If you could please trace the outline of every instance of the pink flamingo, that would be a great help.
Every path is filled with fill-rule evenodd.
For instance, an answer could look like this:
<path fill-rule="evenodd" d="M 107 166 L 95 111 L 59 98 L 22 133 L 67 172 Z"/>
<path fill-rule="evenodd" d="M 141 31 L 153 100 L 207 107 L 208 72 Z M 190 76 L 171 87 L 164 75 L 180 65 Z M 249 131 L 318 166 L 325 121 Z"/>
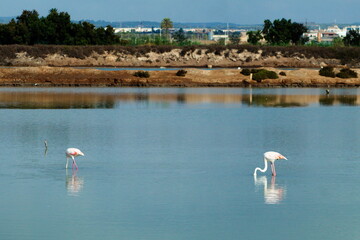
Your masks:
<path fill-rule="evenodd" d="M 266 171 L 268 167 L 268 162 L 267 164 L 268 160 L 271 164 L 272 175 L 275 176 L 276 176 L 275 165 L 275 161 L 279 159 L 283 159 L 286 160 L 288 159 L 281 154 L 277 152 L 271 151 L 264 153 L 264 161 L 265 165 L 264 169 L 258 168 L 256 168 L 254 172 L 254 176 L 256 176 L 258 170 L 262 172 L 266 172 Z"/>
<path fill-rule="evenodd" d="M 72 168 L 76 167 L 76 171 L 78 168 L 78 167 L 75 160 L 75 157 L 80 156 L 84 156 L 84 152 L 83 154 L 79 149 L 75 148 L 68 148 L 66 151 L 66 160 L 67 158 L 66 166 L 66 170 L 68 167 L 68 162 L 69 158 L 72 158 L 73 164 L 72 163 Z"/>

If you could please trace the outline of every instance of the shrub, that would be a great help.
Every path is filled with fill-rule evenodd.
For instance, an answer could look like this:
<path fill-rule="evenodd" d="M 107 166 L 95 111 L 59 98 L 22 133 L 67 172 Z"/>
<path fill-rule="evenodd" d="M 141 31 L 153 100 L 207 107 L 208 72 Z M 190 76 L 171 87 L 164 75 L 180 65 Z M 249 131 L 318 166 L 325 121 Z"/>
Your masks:
<path fill-rule="evenodd" d="M 262 69 L 258 70 L 255 74 L 254 72 L 252 79 L 258 82 L 260 82 L 264 79 L 277 79 L 278 77 L 277 73 L 273 71 L 269 71 L 264 69 Z"/>
<path fill-rule="evenodd" d="M 240 73 L 246 76 L 249 76 L 251 72 L 251 69 L 242 69 L 242 71 Z"/>
<path fill-rule="evenodd" d="M 284 76 L 286 76 L 286 73 L 282 71 L 279 73 L 279 75 Z"/>
<path fill-rule="evenodd" d="M 249 76 L 251 72 L 252 73 L 257 73 L 264 70 L 265 69 L 254 69 L 254 68 L 252 69 L 246 68 L 244 69 L 240 72 L 242 75 Z"/>
<path fill-rule="evenodd" d="M 144 78 L 149 78 L 150 76 L 149 72 L 147 71 L 138 71 L 133 74 L 133 75 L 137 77 Z"/>
<path fill-rule="evenodd" d="M 357 78 L 357 73 L 354 71 L 350 69 L 346 68 L 342 69 L 341 69 L 339 73 L 336 74 L 337 77 L 342 78 Z"/>
<path fill-rule="evenodd" d="M 186 70 L 180 69 L 182 70 L 178 70 L 176 74 L 176 76 L 185 76 L 187 72 Z"/>
<path fill-rule="evenodd" d="M 254 73 L 252 74 L 257 73 L 263 70 L 264 69 L 251 69 L 251 73 Z"/>
<path fill-rule="evenodd" d="M 334 78 L 336 76 L 334 70 L 334 68 L 329 66 L 326 66 L 319 70 L 319 75 L 327 77 L 331 77 Z"/>

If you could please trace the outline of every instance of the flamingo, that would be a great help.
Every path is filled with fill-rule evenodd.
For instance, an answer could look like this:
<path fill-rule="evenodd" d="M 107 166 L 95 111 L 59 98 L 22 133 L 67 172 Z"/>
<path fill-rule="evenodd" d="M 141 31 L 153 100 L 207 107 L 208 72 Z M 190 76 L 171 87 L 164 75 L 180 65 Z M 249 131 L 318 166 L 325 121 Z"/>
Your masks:
<path fill-rule="evenodd" d="M 84 152 L 83 154 L 79 149 L 75 148 L 68 148 L 65 153 L 66 153 L 66 160 L 67 158 L 66 167 L 67 170 L 68 166 L 68 162 L 69 158 L 72 158 L 73 161 L 72 168 L 76 167 L 76 171 L 78 168 L 78 167 L 75 160 L 75 157 L 80 156 L 84 156 Z"/>
<path fill-rule="evenodd" d="M 254 176 L 256 176 L 258 170 L 262 172 L 266 172 L 268 165 L 268 160 L 271 164 L 271 168 L 273 177 L 274 176 L 276 176 L 275 165 L 275 161 L 279 159 L 283 159 L 286 160 L 288 159 L 281 154 L 277 152 L 271 151 L 264 153 L 264 161 L 265 165 L 264 169 L 258 168 L 256 168 L 254 172 Z"/>

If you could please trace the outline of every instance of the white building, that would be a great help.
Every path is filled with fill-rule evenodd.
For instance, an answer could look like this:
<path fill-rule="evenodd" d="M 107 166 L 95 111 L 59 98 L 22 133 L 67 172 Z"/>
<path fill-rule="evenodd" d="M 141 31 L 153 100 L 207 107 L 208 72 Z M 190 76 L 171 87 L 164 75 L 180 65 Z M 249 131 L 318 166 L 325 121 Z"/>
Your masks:
<path fill-rule="evenodd" d="M 343 28 L 341 29 L 336 25 L 329 27 L 327 29 L 323 30 L 328 33 L 333 33 L 338 35 L 338 37 L 345 37 L 347 32 L 346 28 Z"/>
<path fill-rule="evenodd" d="M 116 34 L 117 33 L 121 32 L 124 33 L 128 32 L 145 33 L 150 33 L 154 30 L 155 31 L 159 30 L 161 28 L 149 28 L 138 27 L 134 28 L 114 28 Z"/>
<path fill-rule="evenodd" d="M 343 29 L 346 29 L 347 32 L 351 30 L 355 30 L 359 32 L 360 32 L 360 26 L 357 26 L 353 25 L 351 26 L 347 26 Z"/>
<path fill-rule="evenodd" d="M 315 40 L 319 42 L 332 42 L 334 38 L 341 37 L 341 38 L 345 37 L 348 31 L 353 30 L 360 31 L 360 26 L 347 26 L 343 28 L 340 28 L 336 25 L 329 27 L 325 29 L 311 30 L 303 34 L 308 37 L 310 41 Z"/>

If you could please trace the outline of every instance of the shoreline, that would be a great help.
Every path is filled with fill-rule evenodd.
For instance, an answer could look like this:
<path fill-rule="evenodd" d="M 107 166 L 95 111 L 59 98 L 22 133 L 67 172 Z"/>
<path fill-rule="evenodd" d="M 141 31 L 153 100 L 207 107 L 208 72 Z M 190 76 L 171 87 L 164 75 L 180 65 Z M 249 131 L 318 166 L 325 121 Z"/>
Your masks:
<path fill-rule="evenodd" d="M 279 79 L 267 79 L 263 80 L 259 83 L 240 73 L 241 70 L 232 68 L 215 68 L 211 69 L 195 68 L 180 68 L 188 71 L 184 77 L 176 76 L 177 70 L 167 70 L 165 69 L 149 71 L 150 78 L 139 78 L 132 75 L 138 70 L 100 70 L 95 67 L 88 68 L 68 67 L 51 67 L 47 66 L 35 67 L 7 67 L 5 66 L 0 68 L 0 87 L 257 87 L 261 88 L 278 87 L 313 87 L 317 88 L 328 87 L 348 87 L 355 88 L 360 87 L 360 78 L 355 78 L 345 79 L 324 77 L 319 75 L 318 69 L 300 68 L 290 68 L 293 70 L 288 70 L 280 68 L 263 68 L 269 70 L 274 71 L 279 75 Z M 279 72 L 285 72 L 286 76 L 280 76 Z M 354 69 L 359 74 L 360 76 L 360 69 Z M 136 69 L 141 67 L 132 67 Z"/>

